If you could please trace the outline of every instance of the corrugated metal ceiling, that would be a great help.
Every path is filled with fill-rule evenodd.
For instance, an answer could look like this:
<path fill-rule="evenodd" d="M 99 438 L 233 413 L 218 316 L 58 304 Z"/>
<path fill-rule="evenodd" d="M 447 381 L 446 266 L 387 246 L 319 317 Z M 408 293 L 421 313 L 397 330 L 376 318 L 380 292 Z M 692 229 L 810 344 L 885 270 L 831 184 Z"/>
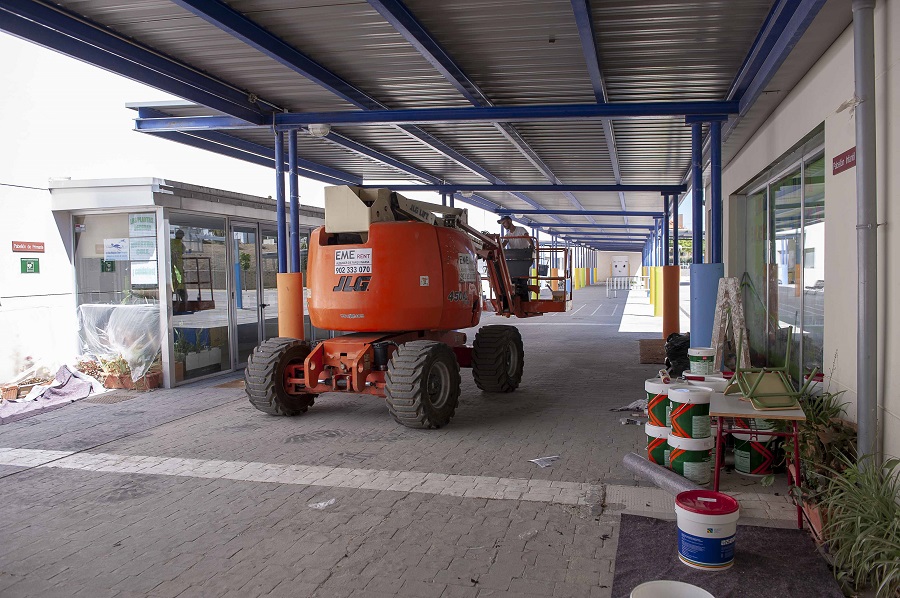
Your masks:
<path fill-rule="evenodd" d="M 609 101 L 722 100 L 772 5 L 772 0 L 659 0 L 649 3 L 626 0 L 593 0 L 593 23 Z M 595 99 L 570 0 L 406 0 L 407 7 L 495 106 L 561 103 L 593 103 Z M 472 105 L 412 45 L 365 1 L 293 0 L 231 0 L 227 4 L 389 108 L 460 107 Z M 301 112 L 357 109 L 353 105 L 168 0 L 66 0 L 60 4 L 115 31 L 285 109 Z M 600 121 L 519 123 L 514 126 L 526 144 L 561 182 L 571 184 L 611 184 L 616 182 Z M 622 183 L 679 184 L 690 163 L 690 130 L 678 119 L 639 119 L 613 122 Z M 547 183 L 547 177 L 492 124 L 436 124 L 420 127 L 505 183 Z M 386 126 L 336 128 L 343 135 L 448 182 L 479 183 L 485 178 L 398 128 Z M 300 157 L 371 179 L 399 178 L 400 172 L 327 141 L 300 134 Z M 616 193 L 575 193 L 586 209 L 620 209 L 620 199 Z M 627 193 L 628 209 L 660 209 L 659 194 Z M 562 194 L 527 194 L 546 208 L 573 208 L 573 201 Z M 512 209 L 531 208 L 525 201 L 507 193 L 488 193 L 482 195 Z M 229 132 L 272 148 L 274 137 L 270 130 Z M 623 221 L 596 217 L 597 222 Z"/>

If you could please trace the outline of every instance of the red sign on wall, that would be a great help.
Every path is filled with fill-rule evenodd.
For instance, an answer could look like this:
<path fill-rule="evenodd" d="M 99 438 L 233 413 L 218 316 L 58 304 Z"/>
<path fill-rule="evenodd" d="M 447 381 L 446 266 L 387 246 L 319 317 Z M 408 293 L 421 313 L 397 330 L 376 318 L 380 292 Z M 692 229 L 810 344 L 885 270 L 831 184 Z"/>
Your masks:
<path fill-rule="evenodd" d="M 45 245 L 44 242 L 32 242 L 12 241 L 12 252 L 44 253 L 45 249 Z"/>
<path fill-rule="evenodd" d="M 856 166 L 856 147 L 854 147 L 833 158 L 833 175 L 835 175 Z"/>

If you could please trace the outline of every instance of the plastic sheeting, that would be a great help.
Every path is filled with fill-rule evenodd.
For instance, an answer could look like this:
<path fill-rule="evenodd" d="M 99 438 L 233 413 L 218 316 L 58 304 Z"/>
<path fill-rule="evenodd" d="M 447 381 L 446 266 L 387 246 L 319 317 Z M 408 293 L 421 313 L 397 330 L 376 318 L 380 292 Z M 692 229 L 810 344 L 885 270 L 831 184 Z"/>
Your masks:
<path fill-rule="evenodd" d="M 78 307 L 79 326 L 83 353 L 107 360 L 123 358 L 130 368 L 132 380 L 136 381 L 143 376 L 160 353 L 161 340 L 158 304 L 119 305 L 115 304 L 85 304 Z"/>

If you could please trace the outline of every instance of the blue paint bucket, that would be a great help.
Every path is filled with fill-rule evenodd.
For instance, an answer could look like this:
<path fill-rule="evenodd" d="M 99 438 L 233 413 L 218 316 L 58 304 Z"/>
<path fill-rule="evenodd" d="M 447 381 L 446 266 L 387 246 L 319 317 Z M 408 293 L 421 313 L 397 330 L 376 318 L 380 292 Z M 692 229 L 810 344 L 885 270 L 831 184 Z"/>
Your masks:
<path fill-rule="evenodd" d="M 697 569 L 717 571 L 727 569 L 733 565 L 737 523 L 740 511 L 739 503 L 733 498 L 723 493 L 706 490 L 692 490 L 678 494 L 675 501 L 675 508 L 678 530 L 678 548 L 679 558 L 684 564 Z"/>

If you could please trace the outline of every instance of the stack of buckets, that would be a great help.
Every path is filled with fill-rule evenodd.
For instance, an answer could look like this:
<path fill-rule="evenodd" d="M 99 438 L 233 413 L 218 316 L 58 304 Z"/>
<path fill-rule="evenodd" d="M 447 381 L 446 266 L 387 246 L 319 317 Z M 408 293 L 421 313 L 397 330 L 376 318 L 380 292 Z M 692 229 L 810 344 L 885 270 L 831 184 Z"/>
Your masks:
<path fill-rule="evenodd" d="M 649 420 L 645 428 L 648 437 L 647 456 L 650 461 L 669 468 L 700 485 L 708 484 L 711 476 L 711 453 L 714 443 L 710 425 L 709 406 L 712 389 L 705 386 L 664 384 L 660 378 L 645 381 L 645 387 L 648 397 L 648 412 Z"/>

